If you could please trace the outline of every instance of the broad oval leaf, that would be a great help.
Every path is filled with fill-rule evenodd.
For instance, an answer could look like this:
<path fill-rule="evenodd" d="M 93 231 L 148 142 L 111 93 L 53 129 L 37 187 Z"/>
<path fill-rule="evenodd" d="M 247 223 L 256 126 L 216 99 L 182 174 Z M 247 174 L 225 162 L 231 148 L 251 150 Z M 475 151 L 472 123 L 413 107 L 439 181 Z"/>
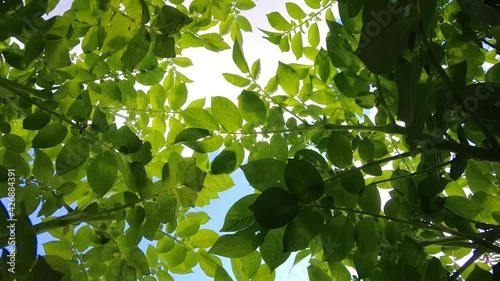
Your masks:
<path fill-rule="evenodd" d="M 463 218 L 473 220 L 483 209 L 483 207 L 474 201 L 471 200 L 464 197 L 456 196 L 450 196 L 446 198 L 445 205 L 446 208 L 453 213 Z"/>
<path fill-rule="evenodd" d="M 327 144 L 327 154 L 328 158 L 332 163 L 334 165 L 340 168 L 346 168 L 352 165 L 353 157 L 351 146 L 349 142 L 344 135 L 333 130 Z"/>
<path fill-rule="evenodd" d="M 307 248 L 314 237 L 319 234 L 322 229 L 324 224 L 322 215 L 314 210 L 305 208 L 301 210 L 297 216 L 287 225 L 284 235 L 283 240 L 283 248 L 285 252 L 291 252 L 301 250 Z"/>
<path fill-rule="evenodd" d="M 142 206 L 133 206 L 129 211 L 126 219 L 131 228 L 137 228 L 141 226 L 145 218 L 145 212 Z"/>
<path fill-rule="evenodd" d="M 291 29 L 292 25 L 278 12 L 272 12 L 268 14 L 267 13 L 267 18 L 270 25 L 275 29 L 281 31 L 287 31 Z"/>
<path fill-rule="evenodd" d="M 279 61 L 278 68 L 276 74 L 276 78 L 278 83 L 285 92 L 289 95 L 294 96 L 298 94 L 299 90 L 300 83 L 298 75 L 296 71 L 290 66 Z"/>
<path fill-rule="evenodd" d="M 286 165 L 285 174 L 285 181 L 290 192 L 296 196 L 300 202 L 307 204 L 320 198 L 323 194 L 325 189 L 323 180 L 320 174 L 312 164 L 304 160 L 294 159 L 290 159 Z"/>
<path fill-rule="evenodd" d="M 145 255 L 138 247 L 135 247 L 126 249 L 124 256 L 124 257 L 128 264 L 129 264 L 139 271 L 142 275 L 147 275 L 150 273 L 150 269 L 149 264 Z"/>
<path fill-rule="evenodd" d="M 127 126 L 123 126 L 117 130 L 115 134 L 115 136 L 113 140 L 113 145 L 126 154 L 137 152 L 141 147 L 142 146 L 142 142 L 132 130 Z"/>
<path fill-rule="evenodd" d="M 102 197 L 110 190 L 114 183 L 117 177 L 118 170 L 118 166 L 117 161 L 115 155 L 111 152 L 106 150 L 98 154 L 96 158 L 92 160 L 87 170 L 88 183 L 93 191 L 97 194 Z"/>
<path fill-rule="evenodd" d="M 245 165 L 241 166 L 247 180 L 251 186 L 258 190 L 263 191 L 271 187 L 285 187 L 285 181 L 284 176 L 286 164 L 284 162 L 274 159 L 261 159 L 254 161 L 250 162 Z"/>
<path fill-rule="evenodd" d="M 211 102 L 211 110 L 212 114 L 215 118 L 221 125 L 225 129 L 230 132 L 235 132 L 239 130 L 242 124 L 243 119 L 236 105 L 228 99 L 224 97 L 212 97 Z"/>
<path fill-rule="evenodd" d="M 271 229 L 267 234 L 264 241 L 260 247 L 260 252 L 263 260 L 269 267 L 272 272 L 275 269 L 286 261 L 290 255 L 290 253 L 285 253 L 283 249 L 283 237 L 285 228 L 280 228 L 278 229 Z"/>
<path fill-rule="evenodd" d="M 187 128 L 182 131 L 177 135 L 175 139 L 175 143 L 180 143 L 196 141 L 202 138 L 206 137 L 210 135 L 210 133 L 207 129 L 197 128 Z"/>
<path fill-rule="evenodd" d="M 332 262 L 340 261 L 344 259 L 352 249 L 354 245 L 354 228 L 352 224 L 347 217 L 343 216 L 337 216 L 330 219 L 326 224 L 321 236 L 324 253 L 324 257 L 327 261 Z"/>
<path fill-rule="evenodd" d="M 375 251 L 377 247 L 377 237 L 375 221 L 371 218 L 364 218 L 359 221 L 356 225 L 354 229 L 354 236 L 358 250 L 362 253 L 369 253 Z"/>
<path fill-rule="evenodd" d="M 246 229 L 238 232 L 234 234 L 226 235 L 219 237 L 210 250 L 209 253 L 226 257 L 233 258 L 238 258 L 243 257 L 251 253 L 257 249 L 263 242 L 267 231 L 257 224 L 254 224 Z"/>
<path fill-rule="evenodd" d="M 56 159 L 56 171 L 58 175 L 62 175 L 72 171 L 80 167 L 87 159 L 89 155 L 90 147 L 89 142 L 85 139 L 77 137 L 74 137 L 67 142 L 59 153 Z"/>
<path fill-rule="evenodd" d="M 359 169 L 354 169 L 341 176 L 341 184 L 344 189 L 345 190 L 350 193 L 355 194 L 359 194 L 359 193 L 365 186 L 365 182 L 362 173 Z"/>
<path fill-rule="evenodd" d="M 65 138 L 68 132 L 67 128 L 59 123 L 54 123 L 49 125 L 38 131 L 37 135 L 33 138 L 32 145 L 35 148 L 48 148 L 53 147 L 61 143 Z"/>
<path fill-rule="evenodd" d="M 256 93 L 249 91 L 244 90 L 238 97 L 238 106 L 240 109 L 241 113 L 247 122 L 251 123 L 255 126 L 262 125 L 266 122 L 267 110 L 265 105 L 263 101 L 259 97 Z"/>
<path fill-rule="evenodd" d="M 252 224 L 255 220 L 253 213 L 249 208 L 255 201 L 258 198 L 259 194 L 251 194 L 245 196 L 234 203 L 228 211 L 225 217 L 222 229 L 219 231 L 224 232 L 238 231 L 247 227 Z"/>
<path fill-rule="evenodd" d="M 375 214 L 379 214 L 381 210 L 381 199 L 380 194 L 376 186 L 374 185 L 367 185 L 363 190 L 359 197 L 358 203 L 360 208 L 364 211 L 370 213 Z"/>
<path fill-rule="evenodd" d="M 261 225 L 269 229 L 279 228 L 286 225 L 299 214 L 299 209 L 298 200 L 288 191 L 278 187 L 271 187 L 262 192 L 256 200 L 250 207 L 254 215 L 257 222 Z"/>
<path fill-rule="evenodd" d="M 18 153 L 23 153 L 26 149 L 26 144 L 25 140 L 21 137 L 17 135 L 13 134 L 4 134 L 2 138 L 2 143 L 4 147 Z"/>

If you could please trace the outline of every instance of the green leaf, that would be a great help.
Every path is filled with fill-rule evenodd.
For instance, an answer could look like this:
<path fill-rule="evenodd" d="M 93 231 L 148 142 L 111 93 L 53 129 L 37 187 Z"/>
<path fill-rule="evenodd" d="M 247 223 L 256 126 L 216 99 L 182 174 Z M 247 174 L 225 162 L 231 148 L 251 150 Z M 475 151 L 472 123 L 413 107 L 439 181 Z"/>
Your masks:
<path fill-rule="evenodd" d="M 148 6 L 145 0 L 139 0 L 139 2 L 141 6 L 142 13 L 141 14 L 141 24 L 145 24 L 149 22 L 150 20 L 150 14 Z"/>
<path fill-rule="evenodd" d="M 497 281 L 494 279 L 498 276 L 496 276 L 498 273 L 494 276 L 487 270 L 483 269 L 483 268 L 476 264 L 474 264 L 474 267 L 472 271 L 469 275 L 466 280 L 469 281 Z"/>
<path fill-rule="evenodd" d="M 47 65 L 51 69 L 64 67 L 70 65 L 71 61 L 69 56 L 70 52 L 68 42 L 65 37 L 60 39 L 45 39 L 45 57 Z"/>
<path fill-rule="evenodd" d="M 33 139 L 32 144 L 33 148 L 48 148 L 53 147 L 61 143 L 65 138 L 68 132 L 67 128 L 59 123 L 54 123 L 49 125 L 38 131 L 37 135 Z"/>
<path fill-rule="evenodd" d="M 216 33 L 207 33 L 209 34 L 204 34 L 199 37 L 202 41 L 203 46 L 207 49 L 211 51 L 217 52 L 225 50 L 230 48 L 230 46 L 226 43 L 224 41 L 220 34 Z"/>
<path fill-rule="evenodd" d="M 301 210 L 297 216 L 286 226 L 286 228 L 283 239 L 283 247 L 284 252 L 291 252 L 300 250 L 304 249 L 308 247 L 310 242 L 319 234 L 322 229 L 324 225 L 323 218 L 321 214 L 311 209 L 306 208 Z"/>
<path fill-rule="evenodd" d="M 252 205 L 249 207 L 254 214 L 256 221 L 261 225 L 269 229 L 279 228 L 286 225 L 299 214 L 299 207 L 297 199 L 288 191 L 278 187 L 272 187 L 263 191 Z"/>
<path fill-rule="evenodd" d="M 145 57 L 149 49 L 151 42 L 151 37 L 148 31 L 145 26 L 141 25 L 132 38 L 129 42 L 126 50 L 121 57 L 121 61 L 125 67 L 131 70 L 135 68 Z"/>
<path fill-rule="evenodd" d="M 192 22 L 192 19 L 187 16 L 179 10 L 173 7 L 167 5 L 163 5 L 161 9 L 157 16 L 153 26 L 159 30 L 164 35 L 172 35 L 178 33 L 181 29 L 183 27 L 188 24 Z"/>
<path fill-rule="evenodd" d="M 89 155 L 90 147 L 89 142 L 85 139 L 78 137 L 73 137 L 66 143 L 63 148 L 59 153 L 56 159 L 56 171 L 58 175 L 62 175 L 77 169 L 84 163 L 85 163 Z"/>
<path fill-rule="evenodd" d="M 341 37 L 337 36 L 327 36 L 326 43 L 328 52 L 332 65 L 336 67 L 350 67 L 354 63 L 355 59 L 355 54 L 346 38 Z"/>
<path fill-rule="evenodd" d="M 175 143 L 180 143 L 196 141 L 202 138 L 204 138 L 210 135 L 210 133 L 207 129 L 195 128 L 187 128 L 182 131 L 177 135 L 175 139 Z"/>
<path fill-rule="evenodd" d="M 374 185 L 370 185 L 365 187 L 359 197 L 358 203 L 360 208 L 364 211 L 374 214 L 379 214 L 381 210 L 381 199 L 380 194 L 376 186 Z"/>
<path fill-rule="evenodd" d="M 241 94 L 238 97 L 238 106 L 243 117 L 248 122 L 256 126 L 265 124 L 267 113 L 266 107 L 264 103 L 255 92 L 243 90 Z"/>
<path fill-rule="evenodd" d="M 228 174 L 235 170 L 237 167 L 236 165 L 237 161 L 237 157 L 235 152 L 234 151 L 224 150 L 213 159 L 211 167 L 212 173 L 217 174 L 227 173 Z"/>
<path fill-rule="evenodd" d="M 190 238 L 190 242 L 191 246 L 198 248 L 207 248 L 212 247 L 212 246 L 216 241 L 219 237 L 219 236 L 215 231 L 207 229 L 200 229 L 195 235 Z"/>
<path fill-rule="evenodd" d="M 95 130 L 103 133 L 107 133 L 109 130 L 109 123 L 107 122 L 106 113 L 102 111 L 97 107 L 94 111 L 94 113 L 92 119 L 92 123 L 91 127 Z"/>
<path fill-rule="evenodd" d="M 307 204 L 320 198 L 323 194 L 325 190 L 324 182 L 320 174 L 312 164 L 304 160 L 294 159 L 290 159 L 286 165 L 285 174 L 285 181 L 288 188 L 293 195 L 302 203 Z"/>
<path fill-rule="evenodd" d="M 133 206 L 129 211 L 126 219 L 131 228 L 137 228 L 141 226 L 145 218 L 145 212 L 142 206 Z"/>
<path fill-rule="evenodd" d="M 127 126 L 121 126 L 116 132 L 113 141 L 113 145 L 126 154 L 137 152 L 141 147 L 142 146 L 142 142 L 132 130 Z"/>
<path fill-rule="evenodd" d="M 286 4 L 285 2 L 287 12 L 291 17 L 295 19 L 300 20 L 306 17 L 306 15 L 302 8 L 296 4 L 292 2 L 287 2 Z"/>
<path fill-rule="evenodd" d="M 328 140 L 327 147 L 327 155 L 332 164 L 340 168 L 346 168 L 352 165 L 353 157 L 351 146 L 349 142 L 344 135 L 333 130 Z"/>
<path fill-rule="evenodd" d="M 30 130 L 39 130 L 43 128 L 49 124 L 51 120 L 51 118 L 50 114 L 43 111 L 39 111 L 27 116 L 23 121 L 23 129 Z"/>
<path fill-rule="evenodd" d="M 289 31 L 292 27 L 292 25 L 278 12 L 272 12 L 268 14 L 267 13 L 267 18 L 270 25 L 275 29 L 281 31 Z"/>
<path fill-rule="evenodd" d="M 358 222 L 355 227 L 354 232 L 354 236 L 358 250 L 362 253 L 371 253 L 377 249 L 377 235 L 375 221 L 371 218 L 364 218 Z"/>
<path fill-rule="evenodd" d="M 243 51 L 240 44 L 238 40 L 235 40 L 233 47 L 232 57 L 234 62 L 241 72 L 246 73 L 250 72 L 249 71 L 248 64 L 244 56 Z"/>
<path fill-rule="evenodd" d="M 211 111 L 216 120 L 229 132 L 234 132 L 238 131 L 241 127 L 243 119 L 237 107 L 228 99 L 224 97 L 212 97 L 211 104 Z"/>
<path fill-rule="evenodd" d="M 276 74 L 276 78 L 278 82 L 278 83 L 285 92 L 289 95 L 293 96 L 297 95 L 297 94 L 299 90 L 299 85 L 300 83 L 299 78 L 296 72 L 293 68 L 286 64 L 279 62 L 278 68 Z"/>
<path fill-rule="evenodd" d="M 375 268 L 377 263 L 377 256 L 376 252 L 361 253 L 359 249 L 354 252 L 353 259 L 355 267 L 359 277 L 364 278 L 365 278 L 369 277 Z M 415 272 L 415 274 L 411 274 L 410 276 L 418 276 L 419 272 Z M 421 278 L 417 278 L 414 280 L 421 280 Z M 403 272 L 404 270 L 405 266 L 404 268 L 403 266 Z"/>
<path fill-rule="evenodd" d="M 245 10 L 250 10 L 255 7 L 255 3 L 251 0 L 237 0 L 236 2 L 236 6 L 238 9 Z"/>
<path fill-rule="evenodd" d="M 17 262 L 15 268 L 16 274 L 21 275 L 26 274 L 30 270 L 34 263 L 36 259 L 37 253 L 37 239 L 36 235 L 35 230 L 28 216 L 21 210 L 22 215 L 16 216 L 15 228 L 16 240 L 15 238 L 16 246 L 16 250 L 15 254 L 17 259 L 23 262 Z"/>
<path fill-rule="evenodd" d="M 310 8 L 315 9 L 319 9 L 321 7 L 320 2 L 319 0 L 305 0 L 305 2 Z"/>
<path fill-rule="evenodd" d="M 353 225 L 349 222 L 348 218 L 344 216 L 337 216 L 332 218 L 326 223 L 325 228 L 322 232 L 321 236 L 324 253 L 324 257 L 328 262 L 332 262 L 341 261 L 345 258 L 352 249 L 354 245 L 354 229 Z"/>
<path fill-rule="evenodd" d="M 182 158 L 177 164 L 177 170 L 176 177 L 179 183 L 185 185 L 191 189 L 196 192 L 200 192 L 202 188 L 205 177 L 207 173 L 201 170 L 196 164 L 196 158 Z"/>
<path fill-rule="evenodd" d="M 483 172 L 479 167 L 474 161 L 468 161 L 467 166 L 466 172 L 466 176 L 469 188 L 474 192 L 481 191 L 488 192 L 492 189 L 492 184 L 490 180 L 485 176 Z"/>
<path fill-rule="evenodd" d="M 462 154 L 458 154 L 452 159 L 451 163 L 450 172 L 450 178 L 455 181 L 459 179 L 462 175 L 467 167 L 467 162 L 468 164 L 467 158 L 463 157 Z"/>
<path fill-rule="evenodd" d="M 146 275 L 150 274 L 150 269 L 149 264 L 146 257 L 142 251 L 138 248 L 136 247 L 132 247 L 134 248 L 129 248 L 125 250 L 124 257 L 128 264 L 132 266 L 142 275 Z"/>
<path fill-rule="evenodd" d="M 210 131 L 218 130 L 219 126 L 217 122 L 213 116 L 205 109 L 192 107 L 188 107 L 180 113 L 187 124 L 195 128 L 202 128 L 206 129 Z"/>
<path fill-rule="evenodd" d="M 22 157 L 22 155 L 18 153 L 11 150 L 5 150 L 4 153 L 3 158 L 3 162 L 8 169 L 14 169 L 15 171 L 16 176 L 25 176 L 27 177 L 30 173 L 30 169 L 29 165 L 26 160 Z M 6 187 L 5 190 L 7 189 Z"/>
<path fill-rule="evenodd" d="M 87 170 L 87 176 L 90 187 L 95 193 L 102 197 L 110 190 L 116 180 L 118 171 L 117 161 L 114 154 L 111 152 L 106 150 L 98 154 L 96 158 L 92 160 Z"/>
<path fill-rule="evenodd" d="M 30 276 L 31 280 L 39 281 L 44 280 L 64 280 L 64 277 L 70 275 L 67 274 L 69 270 L 68 266 L 61 266 L 65 264 L 66 260 L 58 256 L 54 255 L 46 255 L 38 258 L 35 265 L 30 272 Z"/>
<path fill-rule="evenodd" d="M 160 219 L 161 223 L 167 223 L 174 224 L 176 219 L 177 205 L 177 198 L 172 194 L 165 194 L 160 196 L 158 200 Z"/>
<path fill-rule="evenodd" d="M 346 173 L 347 174 L 342 175 L 341 180 L 342 187 L 348 192 L 354 194 L 358 194 L 365 186 L 365 182 L 362 173 L 359 169 L 353 169 Z"/>
<path fill-rule="evenodd" d="M 465 13 L 474 18 L 484 23 L 489 25 L 496 26 L 500 25 L 500 13 L 494 5 L 489 5 L 489 3 L 475 0 L 458 0 L 457 2 L 459 3 Z"/>
<path fill-rule="evenodd" d="M 320 39 L 320 35 L 318 26 L 316 22 L 310 25 L 308 32 L 308 41 L 311 46 L 311 47 L 315 48 L 319 45 Z"/>
<path fill-rule="evenodd" d="M 344 95 L 351 98 L 356 98 L 360 93 L 364 92 L 368 92 L 370 87 L 367 80 L 355 74 L 350 72 L 345 71 L 335 75 L 334 80 L 335 84 L 341 92 Z"/>
<path fill-rule="evenodd" d="M 173 110 L 179 110 L 182 106 L 186 102 L 187 98 L 188 91 L 186 86 L 185 83 L 179 83 L 175 85 L 173 89 L 168 92 L 168 97 L 167 95 L 168 103 L 172 109 Z"/>
<path fill-rule="evenodd" d="M 377 74 L 385 74 L 391 72 L 394 68 L 399 58 L 407 48 L 407 44 L 410 33 L 410 28 L 415 19 L 410 17 L 404 17 L 404 8 L 395 5 L 386 0 L 375 0 L 373 1 L 364 2 L 363 13 L 363 26 L 361 36 L 356 54 L 365 64 L 370 71 Z"/>
<path fill-rule="evenodd" d="M 145 238 L 151 241 L 153 241 L 156 234 L 158 230 L 160 224 L 159 211 L 159 205 L 154 202 L 146 202 L 144 205 L 145 219 L 144 223 L 142 227 L 142 233 L 144 237 Z"/>
<path fill-rule="evenodd" d="M 233 280 L 224 268 L 218 265 L 214 276 L 214 281 L 233 281 Z"/>
<path fill-rule="evenodd" d="M 75 254 L 73 251 L 72 247 L 68 242 L 62 241 L 51 241 L 43 244 L 44 250 L 47 255 L 59 256 L 66 260 L 70 260 Z"/>
<path fill-rule="evenodd" d="M 283 247 L 283 237 L 285 228 L 280 228 L 278 229 L 271 229 L 267 234 L 264 241 L 260 247 L 260 252 L 264 261 L 269 267 L 271 271 L 273 271 L 286 261 L 290 255 L 290 253 L 285 253 Z"/>
<path fill-rule="evenodd" d="M 261 160 L 252 161 L 240 167 L 244 173 L 247 180 L 251 186 L 260 191 L 263 191 L 271 187 L 285 187 L 285 183 L 284 176 L 286 164 L 284 162 L 274 159 L 259 159 Z"/>
<path fill-rule="evenodd" d="M 373 93 L 369 92 L 361 92 L 356 95 L 355 100 L 357 105 L 365 109 L 370 109 L 376 106 L 376 101 L 377 103 L 376 97 Z"/>
<path fill-rule="evenodd" d="M 360 143 L 358 147 L 358 152 L 362 160 L 366 162 L 370 162 L 374 159 L 375 155 L 375 147 L 371 140 L 368 138 L 364 138 Z"/>
<path fill-rule="evenodd" d="M 473 220 L 483 209 L 483 207 L 474 201 L 471 200 L 464 197 L 456 196 L 450 196 L 446 198 L 445 205 L 446 208 L 453 213 L 463 218 Z"/>
<path fill-rule="evenodd" d="M 162 58 L 174 58 L 176 57 L 175 46 L 175 38 L 169 35 L 162 35 L 158 34 L 155 39 L 154 44 L 153 50 L 152 51 L 155 56 Z"/>
<path fill-rule="evenodd" d="M 159 109 L 164 107 L 166 98 L 167 98 L 167 94 L 165 90 L 160 84 L 157 84 L 152 86 L 149 90 L 147 94 L 150 100 L 151 105 L 153 109 Z"/>
<path fill-rule="evenodd" d="M 255 201 L 259 195 L 257 194 L 251 194 L 243 197 L 234 203 L 228 211 L 225 217 L 222 229 L 219 231 L 224 232 L 229 232 L 242 230 L 252 224 L 255 220 L 253 213 L 249 208 Z"/>
<path fill-rule="evenodd" d="M 224 75 L 225 80 L 234 85 L 238 87 L 245 87 L 249 85 L 251 81 L 248 79 L 235 74 L 226 73 L 222 73 L 223 77 Z"/>
<path fill-rule="evenodd" d="M 187 238 L 197 233 L 200 227 L 200 222 L 196 218 L 188 217 L 183 219 L 182 219 L 177 226 L 176 231 L 176 235 L 181 238 Z"/>
<path fill-rule="evenodd" d="M 25 140 L 21 137 L 17 135 L 13 134 L 4 134 L 2 138 L 2 143 L 4 147 L 18 153 L 22 153 L 25 152 L 26 148 L 26 144 Z"/>
<path fill-rule="evenodd" d="M 307 269 L 308 275 L 310 281 L 328 281 L 333 279 L 323 270 L 319 267 L 316 266 L 312 264 L 310 264 Z"/>
<path fill-rule="evenodd" d="M 251 24 L 246 17 L 242 16 L 243 15 L 239 15 L 236 17 L 236 21 L 240 29 L 244 31 L 250 32 L 254 31 L 252 30 L 252 26 Z"/>
<path fill-rule="evenodd" d="M 251 69 L 251 77 L 256 80 L 259 78 L 261 70 L 261 66 L 260 59 L 258 59 L 252 64 Z"/>
<path fill-rule="evenodd" d="M 209 253 L 226 257 L 233 258 L 238 258 L 243 257 L 253 252 L 263 243 L 267 230 L 262 229 L 258 224 L 254 224 L 246 229 L 230 235 L 224 235 L 218 238 L 217 240 L 210 250 Z"/>
<path fill-rule="evenodd" d="M 41 180 L 46 181 L 53 177 L 54 173 L 54 166 L 51 159 L 46 153 L 39 149 L 35 148 L 34 150 L 35 154 L 35 158 L 33 166 L 33 174 L 36 178 Z"/>
<path fill-rule="evenodd" d="M 320 154 L 315 151 L 308 149 L 301 149 L 296 152 L 294 158 L 304 160 L 312 164 L 315 168 L 321 172 L 324 172 L 329 170 L 330 168 L 328 164 L 324 158 Z"/>

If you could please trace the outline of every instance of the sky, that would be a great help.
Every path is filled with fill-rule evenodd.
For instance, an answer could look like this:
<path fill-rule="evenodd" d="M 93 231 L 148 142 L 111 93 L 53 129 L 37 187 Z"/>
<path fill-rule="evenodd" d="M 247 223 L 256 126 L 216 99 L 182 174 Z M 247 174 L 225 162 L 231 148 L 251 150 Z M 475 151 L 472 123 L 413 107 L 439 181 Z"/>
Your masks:
<path fill-rule="evenodd" d="M 211 96 L 223 96 L 235 101 L 241 92 L 241 88 L 237 88 L 224 80 L 222 73 L 232 73 L 244 76 L 235 65 L 232 59 L 232 49 L 216 53 L 200 48 L 183 49 L 182 56 L 190 58 L 194 65 L 180 71 L 195 82 L 187 85 L 189 92 L 187 104 L 191 101 L 201 98 L 207 98 L 208 103 Z M 254 0 L 256 4 L 255 8 L 249 11 L 241 11 L 243 15 L 249 20 L 253 28 L 253 33 L 243 32 L 244 39 L 243 50 L 249 65 L 259 58 L 261 62 L 261 74 L 259 80 L 261 86 L 265 86 L 270 78 L 274 76 L 278 65 L 278 61 L 286 63 L 297 62 L 292 52 L 282 53 L 277 46 L 273 45 L 261 37 L 265 35 L 257 29 L 273 30 L 268 23 L 266 14 L 277 11 L 286 16 L 285 3 L 291 1 L 277 0 Z M 236 186 L 219 194 L 219 199 L 213 200 L 209 206 L 202 208 L 196 208 L 192 211 L 201 210 L 209 214 L 212 219 L 201 227 L 218 231 L 222 227 L 224 218 L 227 211 L 236 201 L 247 194 L 253 193 L 253 189 L 249 185 L 240 169 L 231 175 Z M 294 255 L 292 255 L 287 262 L 277 269 L 275 280 L 283 280 L 292 281 L 307 280 L 307 258 L 292 268 Z M 193 274 L 185 275 L 172 275 L 176 281 L 193 280 L 210 280 L 197 265 Z M 64 13 L 69 7 L 72 1 L 60 1 L 57 7 L 51 12 L 50 16 Z M 38 236 L 38 254 L 43 254 L 43 243 L 54 240 L 54 238 L 46 233 Z M 321 38 L 326 38 L 326 27 L 323 22 L 319 22 Z M 231 274 L 229 259 L 222 258 L 226 270 Z M 140 245 L 144 252 L 149 242 L 144 238 Z M 300 1 L 296 3 L 301 5 L 306 13 L 311 11 Z M 234 43 L 227 36 L 225 40 L 231 47 Z M 324 39 L 319 45 L 326 49 Z M 303 58 L 299 62 L 312 63 Z M 187 0 L 184 4 L 188 6 L 191 1 Z M 34 219 L 33 223 L 38 223 L 39 219 Z M 34 214 L 39 213 L 37 209 Z M 338 12 L 334 11 L 337 17 Z M 216 152 L 211 157 L 215 157 Z"/>

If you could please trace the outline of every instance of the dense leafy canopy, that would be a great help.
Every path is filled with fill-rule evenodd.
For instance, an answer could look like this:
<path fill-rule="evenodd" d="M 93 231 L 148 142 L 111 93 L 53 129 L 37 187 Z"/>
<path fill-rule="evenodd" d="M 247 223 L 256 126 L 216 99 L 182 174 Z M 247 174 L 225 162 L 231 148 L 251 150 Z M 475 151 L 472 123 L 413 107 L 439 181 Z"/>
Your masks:
<path fill-rule="evenodd" d="M 295 263 L 307 258 L 309 280 L 351 280 L 352 273 L 362 280 L 499 280 L 500 196 L 499 188 L 500 158 L 500 67 L 497 51 L 500 40 L 500 9 L 494 0 L 338 0 L 306 0 L 302 3 L 286 3 L 287 14 L 272 11 L 266 17 L 273 30 L 260 30 L 268 41 L 284 52 L 291 52 L 300 62 L 279 62 L 274 76 L 268 81 L 260 81 L 261 61 L 248 62 L 244 55 L 243 32 L 256 31 L 241 12 L 257 6 L 253 0 L 168 0 L 75 0 L 63 15 L 46 17 L 59 1 L 11 0 L 0 2 L 0 132 L 0 194 L 3 199 L 0 212 L 1 280 L 173 280 L 171 274 L 189 274 L 197 265 L 210 279 L 231 280 L 230 271 L 239 280 L 274 280 L 275 270 L 294 253 Z M 240 73 L 220 73 L 231 84 L 241 88 L 233 100 L 219 96 L 187 103 L 190 80 L 181 69 L 197 63 L 182 54 L 187 48 L 204 48 L 208 55 L 229 49 Z M 229 175 L 239 168 L 256 192 L 239 199 L 228 212 L 221 233 L 203 227 L 210 217 L 192 207 L 202 207 L 235 184 Z M 9 217 L 16 217 L 16 273 L 9 272 Z M 56 240 L 44 243 L 45 256 L 37 255 L 37 235 L 47 232 Z M 231 269 L 224 267 L 220 257 L 231 258 Z M 16 209 L 6 202 L 16 193 Z M 138 247 L 143 238 L 150 241 L 148 248 Z M 319 35 L 322 28 L 329 30 L 326 40 Z M 34 216 L 43 220 L 33 225 Z M 331 10 L 338 8 L 340 19 Z"/>

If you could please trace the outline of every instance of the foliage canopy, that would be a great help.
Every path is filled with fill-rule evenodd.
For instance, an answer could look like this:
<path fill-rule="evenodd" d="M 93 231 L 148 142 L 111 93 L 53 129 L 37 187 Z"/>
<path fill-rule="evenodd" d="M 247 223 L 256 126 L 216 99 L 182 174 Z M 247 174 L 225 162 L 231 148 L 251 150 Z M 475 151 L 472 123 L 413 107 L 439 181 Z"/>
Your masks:
<path fill-rule="evenodd" d="M 295 262 L 309 258 L 309 280 L 352 280 L 348 267 L 354 269 L 359 280 L 497 280 L 499 276 L 500 201 L 499 197 L 500 69 L 497 51 L 500 34 L 500 10 L 493 1 L 469 0 L 341 0 L 306 0 L 302 4 L 286 3 L 287 14 L 272 12 L 266 16 L 273 30 L 261 30 L 270 44 L 309 63 L 280 63 L 270 81 L 259 81 L 261 61 L 249 62 L 244 57 L 243 33 L 254 29 L 242 12 L 257 5 L 251 0 L 169 0 L 169 4 L 159 0 L 75 0 L 62 16 L 45 17 L 60 1 L 10 0 L 0 2 L 0 132 L 0 191 L 2 199 L 0 234 L 2 248 L 1 280 L 173 280 L 171 273 L 187 274 L 198 265 L 207 276 L 219 281 L 232 279 L 218 256 L 231 258 L 232 271 L 237 280 L 274 280 L 274 271 L 296 251 Z M 221 73 L 229 83 L 242 89 L 236 100 L 218 96 L 186 103 L 190 80 L 181 71 L 196 62 L 182 55 L 186 48 L 203 48 L 214 53 L 230 49 L 239 73 Z M 230 174 L 240 168 L 256 192 L 237 201 L 228 212 L 221 233 L 201 227 L 210 219 L 206 213 L 191 209 L 208 205 L 213 198 L 234 185 Z M 16 274 L 9 272 L 9 218 L 16 217 Z M 48 231 L 56 240 L 43 244 L 46 256 L 36 256 L 37 235 Z M 329 28 L 324 50 L 321 46 L 320 26 Z M 137 247 L 143 237 L 151 242 L 147 249 Z M 390 199 L 382 201 L 381 190 L 389 191 Z M 7 202 L 15 192 L 15 209 Z M 43 220 L 37 225 L 30 221 L 35 215 Z M 335 18 L 332 10 L 337 4 L 340 18 Z M 456 263 L 467 255 L 467 261 L 462 267 Z M 117 125 L 118 116 L 124 117 L 123 125 Z"/>

